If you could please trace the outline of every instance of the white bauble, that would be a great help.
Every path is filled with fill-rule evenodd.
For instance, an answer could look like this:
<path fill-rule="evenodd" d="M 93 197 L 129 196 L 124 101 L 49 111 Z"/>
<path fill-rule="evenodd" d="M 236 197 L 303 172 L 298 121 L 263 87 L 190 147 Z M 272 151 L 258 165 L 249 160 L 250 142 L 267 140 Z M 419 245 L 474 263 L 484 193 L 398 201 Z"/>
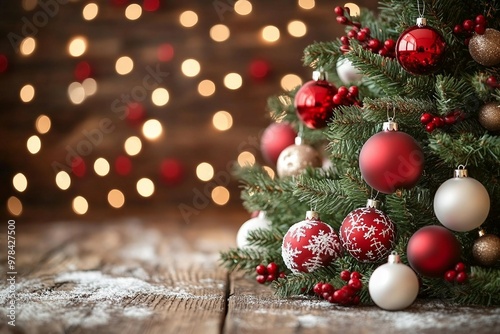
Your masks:
<path fill-rule="evenodd" d="M 272 223 L 267 219 L 264 211 L 260 211 L 258 216 L 250 219 L 243 223 L 238 232 L 236 239 L 238 248 L 246 248 L 250 247 L 247 239 L 250 231 L 253 231 L 259 229 L 269 229 Z"/>
<path fill-rule="evenodd" d="M 434 199 L 434 212 L 439 221 L 446 227 L 451 230 L 459 232 L 463 232 L 472 230 L 480 226 L 486 219 L 489 213 L 490 207 L 490 197 L 485 187 L 478 181 L 473 178 L 467 176 L 467 169 L 457 169 L 455 172 L 455 177 L 447 180 L 437 189 Z"/>
<path fill-rule="evenodd" d="M 351 61 L 345 58 L 339 58 L 336 65 L 337 69 L 337 73 L 339 78 L 344 84 L 357 83 L 362 80 L 363 74 L 355 67 L 354 67 Z"/>
<path fill-rule="evenodd" d="M 369 281 L 369 294 L 376 305 L 383 309 L 392 311 L 405 309 L 415 301 L 419 291 L 419 281 L 414 271 L 409 267 L 400 262 L 400 256 L 393 252 L 389 257 L 388 263 L 379 266 L 372 274 Z"/>

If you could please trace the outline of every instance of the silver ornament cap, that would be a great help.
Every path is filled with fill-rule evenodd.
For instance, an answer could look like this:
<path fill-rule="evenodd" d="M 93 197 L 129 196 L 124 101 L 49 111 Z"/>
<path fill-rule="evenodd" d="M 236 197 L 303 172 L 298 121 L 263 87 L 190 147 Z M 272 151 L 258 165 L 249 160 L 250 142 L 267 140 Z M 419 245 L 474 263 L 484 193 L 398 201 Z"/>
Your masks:
<path fill-rule="evenodd" d="M 423 27 L 427 25 L 427 21 L 426 18 L 422 17 L 418 17 L 416 21 L 416 25 L 419 27 Z"/>
<path fill-rule="evenodd" d="M 367 202 L 366 207 L 369 208 L 379 209 L 380 207 L 380 201 L 373 199 L 368 199 Z"/>
<path fill-rule="evenodd" d="M 388 263 L 391 264 L 397 263 L 401 263 L 400 257 L 398 253 L 394 251 L 388 256 Z"/>
<path fill-rule="evenodd" d="M 397 131 L 399 130 L 398 123 L 395 122 L 391 120 L 387 120 L 389 121 L 383 123 L 383 131 Z"/>
<path fill-rule="evenodd" d="M 327 73 L 321 69 L 318 70 L 314 71 L 313 72 L 312 77 L 314 81 L 326 81 L 328 78 Z"/>
<path fill-rule="evenodd" d="M 306 214 L 305 219 L 308 220 L 319 220 L 319 213 L 315 211 L 311 210 L 309 211 L 307 211 Z"/>
<path fill-rule="evenodd" d="M 464 168 L 466 167 L 460 166 L 456 169 L 454 171 L 454 178 L 463 178 L 468 177 L 468 170 Z"/>

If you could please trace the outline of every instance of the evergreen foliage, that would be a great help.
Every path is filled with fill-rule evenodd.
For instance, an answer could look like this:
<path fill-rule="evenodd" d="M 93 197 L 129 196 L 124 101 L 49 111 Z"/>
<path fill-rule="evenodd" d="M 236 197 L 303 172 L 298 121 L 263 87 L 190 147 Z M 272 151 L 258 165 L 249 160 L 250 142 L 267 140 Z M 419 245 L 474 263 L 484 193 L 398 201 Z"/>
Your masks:
<path fill-rule="evenodd" d="M 281 245 L 283 236 L 291 225 L 304 219 L 305 211 L 313 209 L 321 214 L 321 221 L 328 222 L 337 232 L 346 214 L 365 205 L 367 199 L 375 196 L 383 202 L 382 209 L 396 225 L 398 236 L 396 250 L 406 264 L 406 246 L 413 233 L 425 225 L 440 225 L 433 212 L 433 197 L 438 187 L 451 176 L 457 165 L 466 165 L 470 175 L 482 183 L 488 191 L 492 203 L 489 215 L 482 227 L 490 234 L 500 235 L 500 186 L 500 136 L 485 130 L 477 120 L 478 109 L 489 101 L 500 101 L 500 89 L 493 89 L 484 84 L 490 75 L 500 77 L 500 67 L 486 67 L 474 62 L 462 40 L 452 33 L 453 27 L 474 15 L 481 14 L 486 15 L 489 28 L 500 29 L 500 0 L 425 0 L 425 15 L 429 25 L 439 31 L 447 42 L 446 61 L 435 75 L 417 76 L 405 72 L 396 60 L 374 54 L 353 40 L 350 53 L 342 54 L 340 40 L 317 42 L 304 49 L 303 64 L 314 69 L 322 68 L 330 74 L 329 80 L 338 87 L 342 85 L 335 72 L 339 58 L 348 58 L 363 74 L 363 80 L 358 84 L 363 106 L 340 107 L 326 129 L 310 130 L 301 125 L 295 112 L 293 100 L 298 88 L 270 98 L 267 103 L 273 119 L 291 123 L 300 131 L 305 141 L 319 149 L 326 147 L 325 156 L 331 160 L 333 167 L 326 171 L 321 169 L 309 169 L 300 176 L 288 178 L 271 178 L 264 169 L 257 165 L 241 169 L 235 173 L 242 182 L 242 198 L 245 208 L 250 211 L 264 210 L 272 223 L 272 229 L 254 231 L 249 234 L 249 242 L 256 248 L 232 249 L 221 254 L 222 263 L 231 270 L 242 269 L 253 275 L 256 265 L 273 261 L 285 268 L 281 258 Z M 399 190 L 389 195 L 375 194 L 362 178 L 358 163 L 359 152 L 365 141 L 381 129 L 381 124 L 394 113 L 401 130 L 415 138 L 422 145 L 426 161 L 423 177 L 412 190 Z M 469 279 L 465 285 L 450 284 L 441 278 L 422 278 L 421 297 L 442 298 L 461 304 L 500 305 L 500 265 L 487 268 L 475 264 L 471 251 L 474 241 L 478 238 L 477 231 L 454 233 L 462 245 L 462 259 L 469 267 Z M 277 294 L 283 297 L 308 293 L 317 282 L 330 282 L 340 287 L 339 272 L 345 269 L 360 271 L 364 285 L 361 295 L 362 303 L 371 303 L 367 289 L 369 276 L 380 264 L 361 263 L 346 254 L 329 266 L 310 273 L 288 274 L 286 278 L 273 282 Z M 403 30 L 415 24 L 415 19 L 419 16 L 416 0 L 380 0 L 378 16 L 365 10 L 360 17 L 361 25 L 370 27 L 373 37 L 383 40 L 390 38 L 396 40 Z M 460 110 L 465 116 L 463 121 L 428 133 L 419 121 L 423 112 L 443 116 L 455 110 Z"/>

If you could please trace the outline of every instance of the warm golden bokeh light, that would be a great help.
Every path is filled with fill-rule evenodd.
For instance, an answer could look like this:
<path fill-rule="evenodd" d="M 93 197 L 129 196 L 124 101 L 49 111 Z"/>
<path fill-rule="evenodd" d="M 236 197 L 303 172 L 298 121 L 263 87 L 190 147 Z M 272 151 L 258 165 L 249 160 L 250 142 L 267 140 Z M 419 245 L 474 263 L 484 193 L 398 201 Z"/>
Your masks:
<path fill-rule="evenodd" d="M 83 18 L 88 21 L 93 20 L 98 14 L 98 12 L 99 8 L 97 4 L 93 3 L 88 3 L 83 9 L 82 14 Z"/>
<path fill-rule="evenodd" d="M 123 57 L 118 58 L 115 64 L 115 69 L 117 73 L 121 75 L 125 75 L 129 73 L 133 70 L 134 65 L 133 61 L 130 57 L 126 56 L 121 56 Z"/>
<path fill-rule="evenodd" d="M 117 189 L 113 189 L 108 193 L 107 200 L 108 198 L 108 203 L 114 208 L 120 208 L 124 205 L 125 201 L 125 197 L 123 193 L 119 190 Z"/>
<path fill-rule="evenodd" d="M 151 98 L 152 102 L 157 106 L 163 106 L 167 104 L 169 100 L 169 93 L 167 89 L 163 88 L 156 88 L 152 93 Z"/>
<path fill-rule="evenodd" d="M 91 78 L 87 78 L 82 82 L 82 86 L 84 90 L 85 94 L 85 96 L 90 96 L 94 95 L 97 91 L 97 83 L 95 79 Z"/>
<path fill-rule="evenodd" d="M 207 97 L 212 95 L 215 93 L 216 87 L 213 81 L 207 79 L 202 81 L 198 84 L 198 93 L 202 96 Z"/>
<path fill-rule="evenodd" d="M 86 96 L 85 90 L 82 84 L 78 82 L 72 82 L 68 87 L 68 94 L 70 101 L 74 104 L 80 104 L 85 100 Z"/>
<path fill-rule="evenodd" d="M 142 130 L 144 137 L 150 140 L 155 140 L 159 138 L 162 134 L 163 130 L 162 124 L 157 120 L 155 119 L 150 119 L 143 124 Z"/>
<path fill-rule="evenodd" d="M 141 196 L 145 197 L 149 197 L 154 194 L 155 189 L 154 182 L 147 178 L 141 178 L 137 183 L 136 185 L 137 191 Z"/>
<path fill-rule="evenodd" d="M 25 37 L 20 44 L 20 52 L 23 56 L 27 56 L 33 53 L 36 47 L 36 40 L 32 37 Z"/>
<path fill-rule="evenodd" d="M 194 12 L 189 10 L 184 12 L 179 16 L 179 20 L 182 26 L 187 27 L 187 28 L 192 27 L 197 24 L 198 20 L 198 15 Z"/>
<path fill-rule="evenodd" d="M 49 117 L 45 115 L 40 115 L 35 122 L 35 127 L 37 131 L 41 134 L 44 134 L 50 131 L 51 125 L 51 121 Z"/>
<path fill-rule="evenodd" d="M 246 0 L 238 0 L 234 5 L 234 9 L 237 14 L 242 15 L 247 15 L 251 13 L 252 11 L 252 5 L 250 1 Z"/>
<path fill-rule="evenodd" d="M 55 181 L 57 186 L 62 190 L 66 190 L 70 187 L 71 183 L 71 179 L 69 174 L 68 173 L 64 171 L 61 171 L 56 174 L 56 176 Z"/>
<path fill-rule="evenodd" d="M 239 154 L 237 159 L 238 163 L 241 167 L 247 166 L 251 166 L 255 164 L 255 157 L 252 153 L 247 151 L 244 151 Z"/>
<path fill-rule="evenodd" d="M 35 9 L 38 3 L 38 0 L 22 0 L 22 5 L 23 9 L 27 11 L 31 11 L 31 10 Z"/>
<path fill-rule="evenodd" d="M 305 24 L 301 21 L 295 20 L 296 21 L 292 21 L 287 25 L 287 29 L 290 35 L 294 37 L 301 37 L 305 36 L 307 32 L 307 28 Z"/>
<path fill-rule="evenodd" d="M 142 143 L 140 139 L 136 136 L 131 136 L 125 141 L 124 146 L 125 152 L 130 156 L 134 156 L 140 153 L 140 152 L 142 148 Z"/>
<path fill-rule="evenodd" d="M 30 84 L 26 84 L 26 85 L 22 87 L 19 94 L 22 101 L 23 102 L 27 103 L 33 100 L 33 99 L 35 95 L 35 91 L 34 86 L 33 86 Z"/>
<path fill-rule="evenodd" d="M 263 168 L 267 173 L 271 179 L 274 179 L 275 175 L 275 172 L 271 167 L 267 166 L 263 166 Z"/>
<path fill-rule="evenodd" d="M 229 89 L 234 90 L 239 89 L 242 85 L 242 76 L 237 73 L 228 73 L 224 78 L 224 85 Z"/>
<path fill-rule="evenodd" d="M 218 24 L 213 26 L 210 30 L 210 36 L 214 41 L 218 42 L 222 42 L 226 40 L 230 37 L 230 32 L 229 28 L 225 25 L 221 24 Z"/>
<path fill-rule="evenodd" d="M 193 77 L 199 74 L 201 69 L 200 64 L 197 60 L 193 59 L 187 59 L 182 63 L 181 68 L 183 74 L 189 77 Z"/>
<path fill-rule="evenodd" d="M 7 209 L 12 215 L 16 216 L 20 216 L 23 210 L 23 207 L 21 202 L 17 197 L 13 196 L 12 196 L 8 199 L 7 204 Z"/>
<path fill-rule="evenodd" d="M 292 74 L 288 74 L 284 76 L 283 76 L 280 83 L 282 88 L 285 90 L 291 90 L 300 85 L 302 85 L 302 80 L 298 75 Z"/>
<path fill-rule="evenodd" d="M 129 5 L 128 5 L 125 11 L 125 17 L 130 20 L 135 20 L 139 19 L 142 14 L 142 8 L 140 5 L 136 4 L 131 4 Z"/>
<path fill-rule="evenodd" d="M 309 10 L 309 9 L 313 9 L 315 6 L 315 0 L 298 0 L 298 4 L 301 8 Z"/>
<path fill-rule="evenodd" d="M 222 186 L 217 186 L 212 190 L 211 195 L 213 202 L 218 205 L 225 205 L 229 201 L 230 195 L 228 189 Z"/>
<path fill-rule="evenodd" d="M 21 173 L 17 173 L 13 178 L 12 183 L 13 183 L 13 187 L 19 192 L 24 192 L 26 189 L 28 185 L 28 183 L 27 179 L 25 175 Z"/>
<path fill-rule="evenodd" d="M 272 43 L 272 42 L 276 42 L 280 37 L 280 32 L 278 28 L 274 26 L 270 25 L 263 28 L 261 34 L 264 41 Z"/>
<path fill-rule="evenodd" d="M 196 170 L 196 174 L 198 178 L 202 181 L 208 181 L 212 179 L 214 175 L 214 169 L 211 164 L 210 164 L 206 162 L 202 162 L 197 166 Z"/>
<path fill-rule="evenodd" d="M 89 207 L 87 200 L 83 197 L 82 196 L 78 196 L 74 198 L 72 202 L 72 208 L 75 213 L 80 215 L 84 215 L 88 211 Z"/>
<path fill-rule="evenodd" d="M 360 8 L 357 4 L 353 3 L 347 3 L 343 6 L 349 8 L 349 12 L 351 17 L 355 17 L 360 15 Z"/>
<path fill-rule="evenodd" d="M 214 115 L 212 119 L 213 126 L 218 130 L 220 131 L 224 131 L 228 130 L 232 127 L 233 123 L 233 119 L 230 113 L 226 111 L 219 111 L 214 114 Z"/>
<path fill-rule="evenodd" d="M 39 137 L 35 135 L 32 135 L 27 141 L 27 147 L 28 151 L 32 154 L 36 154 L 40 151 L 41 147 L 41 141 Z"/>
<path fill-rule="evenodd" d="M 97 159 L 96 159 L 94 163 L 94 170 L 97 175 L 101 176 L 105 176 L 109 173 L 110 169 L 110 165 L 108 161 L 105 159 L 101 157 Z"/>
<path fill-rule="evenodd" d="M 81 36 L 77 36 L 73 38 L 69 41 L 68 47 L 68 51 L 70 55 L 74 57 L 78 57 L 82 55 L 86 52 L 87 46 L 87 40 L 85 37 Z"/>

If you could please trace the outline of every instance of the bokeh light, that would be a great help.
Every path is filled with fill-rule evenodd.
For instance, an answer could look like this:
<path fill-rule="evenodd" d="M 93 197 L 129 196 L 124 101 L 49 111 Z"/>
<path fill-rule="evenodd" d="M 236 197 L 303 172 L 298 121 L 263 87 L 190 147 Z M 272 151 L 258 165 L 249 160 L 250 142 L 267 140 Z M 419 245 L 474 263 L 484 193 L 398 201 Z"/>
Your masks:
<path fill-rule="evenodd" d="M 88 3 L 83 9 L 82 14 L 83 18 L 88 21 L 93 20 L 98 14 L 99 8 L 97 4 L 95 3 Z"/>
<path fill-rule="evenodd" d="M 17 173 L 13 178 L 12 182 L 15 189 L 16 190 L 19 192 L 24 192 L 26 189 L 28 185 L 28 183 L 27 179 L 25 175 L 21 173 Z"/>
<path fill-rule="evenodd" d="M 356 17 L 360 15 L 360 8 L 357 4 L 353 3 L 347 3 L 343 6 L 346 7 L 349 9 L 350 16 L 352 17 Z"/>
<path fill-rule="evenodd" d="M 72 82 L 68 87 L 68 94 L 70 101 L 74 104 L 80 104 L 85 100 L 86 96 L 85 90 L 82 84 L 78 82 Z"/>
<path fill-rule="evenodd" d="M 264 27 L 261 32 L 263 40 L 270 43 L 278 41 L 280 37 L 280 32 L 278 28 L 274 26 L 270 25 L 265 27 Z"/>
<path fill-rule="evenodd" d="M 132 137 L 127 138 L 124 144 L 124 148 L 126 153 L 130 156 L 134 156 L 140 153 L 140 152 L 142 148 L 142 143 L 140 139 L 136 136 L 130 136 Z"/>
<path fill-rule="evenodd" d="M 136 4 L 131 4 L 129 5 L 128 5 L 125 11 L 125 17 L 130 20 L 136 20 L 140 18 L 142 14 L 142 8 L 140 5 Z"/>
<path fill-rule="evenodd" d="M 122 176 L 126 176 L 131 173 L 132 167 L 132 163 L 130 159 L 126 156 L 120 156 L 116 158 L 115 163 L 115 169 L 117 174 Z"/>
<path fill-rule="evenodd" d="M 232 127 L 233 123 L 233 119 L 230 113 L 226 111 L 217 111 L 213 116 L 212 121 L 213 125 L 216 129 L 220 131 L 224 131 L 228 130 Z"/>
<path fill-rule="evenodd" d="M 97 83 L 95 79 L 91 78 L 87 78 L 82 82 L 82 86 L 84 90 L 85 96 L 89 96 L 94 95 L 97 91 Z"/>
<path fill-rule="evenodd" d="M 250 1 L 246 0 L 239 0 L 235 2 L 234 7 L 235 12 L 240 15 L 247 15 L 251 13 L 252 11 L 252 5 Z"/>
<path fill-rule="evenodd" d="M 207 80 L 202 80 L 198 85 L 198 93 L 202 96 L 207 97 L 212 95 L 215 93 L 216 87 L 213 81 L 206 79 Z"/>
<path fill-rule="evenodd" d="M 57 173 L 55 179 L 56 185 L 62 190 L 66 190 L 70 187 L 71 183 L 71 178 L 69 174 L 65 171 L 61 171 Z"/>
<path fill-rule="evenodd" d="M 242 80 L 242 76 L 237 73 L 228 73 L 224 78 L 224 85 L 229 89 L 234 90 L 239 89 L 242 85 L 243 81 Z"/>
<path fill-rule="evenodd" d="M 212 179 L 214 175 L 214 169 L 211 164 L 210 164 L 206 162 L 201 162 L 196 168 L 196 174 L 198 178 L 202 181 L 208 181 Z"/>
<path fill-rule="evenodd" d="M 23 39 L 20 44 L 20 52 L 23 56 L 27 56 L 33 53 L 36 47 L 36 40 L 32 37 L 27 37 Z"/>
<path fill-rule="evenodd" d="M 21 89 L 19 94 L 22 101 L 23 102 L 27 103 L 33 100 L 33 99 L 35 95 L 35 87 L 30 84 L 25 84 Z"/>
<path fill-rule="evenodd" d="M 41 134 L 44 134 L 50 131 L 51 125 L 51 120 L 48 116 L 44 115 L 39 115 L 35 122 L 35 127 L 37 131 Z"/>
<path fill-rule="evenodd" d="M 217 186 L 212 190 L 211 195 L 212 199 L 214 203 L 221 206 L 226 204 L 229 200 L 230 196 L 228 189 L 222 186 Z"/>
<path fill-rule="evenodd" d="M 105 176 L 109 173 L 110 169 L 110 165 L 108 161 L 105 159 L 101 157 L 97 159 L 96 159 L 94 163 L 94 170 L 97 175 L 101 176 Z"/>
<path fill-rule="evenodd" d="M 31 10 L 35 9 L 38 3 L 38 0 L 22 0 L 22 5 L 23 9 L 27 11 L 31 11 Z"/>
<path fill-rule="evenodd" d="M 314 8 L 315 6 L 315 0 L 298 0 L 298 5 L 303 9 L 309 10 Z"/>
<path fill-rule="evenodd" d="M 200 64 L 197 60 L 193 59 L 187 59 L 182 63 L 181 68 L 183 74 L 189 77 L 193 77 L 199 74 L 201 69 Z"/>
<path fill-rule="evenodd" d="M 150 119 L 143 124 L 142 130 L 144 137 L 150 140 L 155 140 L 159 138 L 162 134 L 163 130 L 162 124 L 157 120 L 155 119 Z"/>
<path fill-rule="evenodd" d="M 218 42 L 222 42 L 226 40 L 230 37 L 230 32 L 229 28 L 225 25 L 221 24 L 218 24 L 213 26 L 210 30 L 210 36 L 214 41 Z"/>
<path fill-rule="evenodd" d="M 149 197 L 154 194 L 155 188 L 153 181 L 147 178 L 142 178 L 137 182 L 136 186 L 137 192 L 143 197 Z"/>
<path fill-rule="evenodd" d="M 115 69 L 117 73 L 121 75 L 125 75 L 129 73 L 133 70 L 134 65 L 133 61 L 130 57 L 126 56 L 121 56 L 123 57 L 118 58 L 115 64 Z"/>
<path fill-rule="evenodd" d="M 89 207 L 87 200 L 82 196 L 78 196 L 74 198 L 72 202 L 72 208 L 75 213 L 80 215 L 84 215 L 88 211 Z"/>
<path fill-rule="evenodd" d="M 169 100 L 169 93 L 167 89 L 163 88 L 156 88 L 152 93 L 151 98 L 152 102 L 157 106 L 163 106 L 167 104 Z"/>
<path fill-rule="evenodd" d="M 179 17 L 179 21 L 182 26 L 187 27 L 187 28 L 192 27 L 197 24 L 198 20 L 198 15 L 193 11 L 188 10 L 188 11 L 183 12 Z"/>
<path fill-rule="evenodd" d="M 287 25 L 287 29 L 290 35 L 294 37 L 303 37 L 307 32 L 307 28 L 305 24 L 301 21 L 295 20 L 296 21 L 292 21 Z"/>
<path fill-rule="evenodd" d="M 87 40 L 85 37 L 81 36 L 76 36 L 71 39 L 68 45 L 68 51 L 70 55 L 74 57 L 78 57 L 82 55 L 86 52 L 87 46 Z"/>
<path fill-rule="evenodd" d="M 275 175 L 275 171 L 271 167 L 267 166 L 263 166 L 263 168 L 267 173 L 271 179 L 274 179 Z"/>
<path fill-rule="evenodd" d="M 256 160 L 254 155 L 250 152 L 246 151 L 244 151 L 239 154 L 237 159 L 238 163 L 241 167 L 254 165 Z"/>
<path fill-rule="evenodd" d="M 282 77 L 280 84 L 281 84 L 282 89 L 287 90 L 291 90 L 300 85 L 302 85 L 302 80 L 298 75 L 292 74 L 286 74 L 286 75 Z"/>
<path fill-rule="evenodd" d="M 159 61 L 166 62 L 171 61 L 174 55 L 174 49 L 172 45 L 168 43 L 164 43 L 159 46 L 157 50 L 157 56 Z"/>
<path fill-rule="evenodd" d="M 113 208 L 120 208 L 124 205 L 125 201 L 125 197 L 123 193 L 120 190 L 116 189 L 112 189 L 108 194 L 107 196 L 108 202 Z"/>
<path fill-rule="evenodd" d="M 27 147 L 28 151 L 32 154 L 36 154 L 40 151 L 41 147 L 41 141 L 39 137 L 35 135 L 32 135 L 27 141 Z"/>
<path fill-rule="evenodd" d="M 23 210 L 23 206 L 21 202 L 17 197 L 13 196 L 11 196 L 7 201 L 7 209 L 10 213 L 11 214 L 15 216 L 19 216 L 21 215 Z"/>
<path fill-rule="evenodd" d="M 145 11 L 153 12 L 158 10 L 160 6 L 160 0 L 143 0 L 143 7 Z"/>

